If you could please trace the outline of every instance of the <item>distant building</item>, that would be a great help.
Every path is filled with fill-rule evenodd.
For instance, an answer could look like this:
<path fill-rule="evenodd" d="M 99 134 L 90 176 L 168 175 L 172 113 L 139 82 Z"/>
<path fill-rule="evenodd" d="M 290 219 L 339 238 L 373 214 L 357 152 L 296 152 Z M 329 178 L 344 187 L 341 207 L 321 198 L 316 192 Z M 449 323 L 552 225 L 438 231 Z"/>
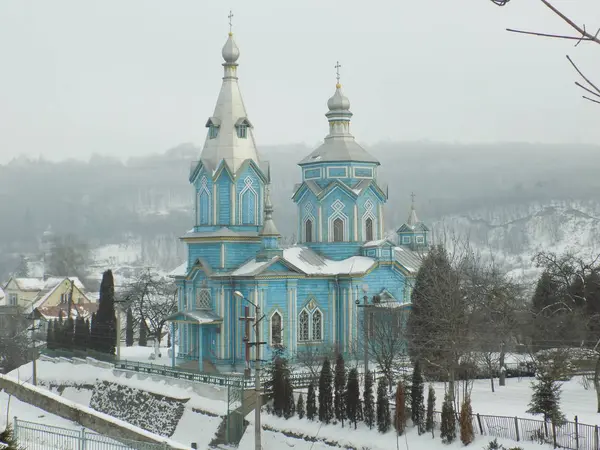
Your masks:
<path fill-rule="evenodd" d="M 87 297 L 84 286 L 77 277 L 26 278 L 11 277 L 4 288 L 5 296 L 5 305 L 13 307 L 18 307 L 25 315 L 37 310 L 44 316 L 44 311 L 51 315 L 55 311 L 64 310 L 66 316 L 70 298 L 72 300 L 71 305 L 74 310 L 76 308 L 83 311 L 97 309 L 97 305 Z"/>
<path fill-rule="evenodd" d="M 377 295 L 408 310 L 413 281 L 428 243 L 428 228 L 418 220 L 413 204 L 407 223 L 398 229 L 398 243 L 386 239 L 383 208 L 388 196 L 387 189 L 379 182 L 377 173 L 380 162 L 356 142 L 350 131 L 350 103 L 338 79 L 333 96 L 327 101 L 329 130 L 322 145 L 299 162 L 301 182 L 296 186 L 292 199 L 297 206 L 297 245 L 284 249 L 272 216 L 274 207 L 269 196 L 270 172 L 268 163 L 260 159 L 254 136 L 254 127 L 246 111 L 239 89 L 237 71 L 240 53 L 231 32 L 222 50 L 224 73 L 222 85 L 213 114 L 206 121 L 207 137 L 199 160 L 192 165 L 189 180 L 194 189 L 195 225 L 181 238 L 187 245 L 188 259 L 172 273 L 178 287 L 178 312 L 168 319 L 178 325 L 179 348 L 174 363 L 196 366 L 201 370 L 223 366 L 240 371 L 245 359 L 245 325 L 240 321 L 248 304 L 233 294 L 238 291 L 247 299 L 260 306 L 265 317 L 260 323 L 262 338 L 266 343 L 264 355 L 267 359 L 274 347 L 283 346 L 292 357 L 310 347 L 336 348 L 346 353 L 363 340 L 359 324 L 364 313 L 358 306 L 366 295 L 369 299 Z"/>

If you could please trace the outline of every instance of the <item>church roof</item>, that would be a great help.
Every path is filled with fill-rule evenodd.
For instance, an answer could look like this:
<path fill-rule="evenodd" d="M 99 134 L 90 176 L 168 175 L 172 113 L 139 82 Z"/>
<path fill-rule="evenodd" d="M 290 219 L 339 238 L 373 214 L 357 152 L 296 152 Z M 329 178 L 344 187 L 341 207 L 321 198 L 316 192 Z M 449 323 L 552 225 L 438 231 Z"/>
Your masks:
<path fill-rule="evenodd" d="M 181 239 L 187 239 L 199 237 L 259 237 L 259 231 L 236 231 L 226 227 L 223 227 L 213 231 L 208 231 L 196 232 L 192 229 L 187 232 Z"/>
<path fill-rule="evenodd" d="M 312 163 L 333 162 L 362 162 L 379 164 L 378 160 L 370 154 L 356 142 L 354 137 L 350 132 L 350 121 L 352 114 L 349 109 L 351 104 L 348 99 L 342 92 L 342 87 L 338 80 L 334 95 L 329 99 L 328 104 L 329 111 L 325 114 L 329 122 L 329 134 L 324 138 L 324 143 L 315 150 L 300 162 L 299 165 L 303 165 Z"/>
<path fill-rule="evenodd" d="M 396 261 L 408 271 L 412 274 L 416 274 L 422 262 L 423 255 L 415 252 L 407 248 L 401 247 L 395 247 L 394 249 L 395 257 Z"/>
<path fill-rule="evenodd" d="M 254 276 L 268 269 L 268 267 L 278 261 L 289 266 L 291 270 L 308 276 L 347 275 L 362 275 L 372 268 L 377 262 L 372 258 L 361 256 L 354 256 L 341 261 L 334 261 L 326 258 L 318 254 L 309 248 L 301 246 L 294 246 L 283 250 L 283 256 L 278 256 L 266 261 L 257 261 L 254 259 L 248 261 L 235 270 L 225 276 L 241 277 Z"/>
<path fill-rule="evenodd" d="M 213 114 L 206 123 L 207 127 L 217 127 L 216 137 L 209 130 L 201 155 L 202 162 L 208 167 L 215 169 L 223 159 L 232 172 L 236 173 L 246 159 L 254 160 L 258 164 L 260 163 L 253 133 L 253 127 L 249 120 L 239 87 L 237 73 L 237 60 L 239 56 L 239 50 L 231 32 L 222 50 L 222 55 L 225 61 L 223 65 L 224 69 L 224 74 L 221 88 Z M 247 126 L 246 137 L 238 137 L 237 127 L 241 125 Z"/>

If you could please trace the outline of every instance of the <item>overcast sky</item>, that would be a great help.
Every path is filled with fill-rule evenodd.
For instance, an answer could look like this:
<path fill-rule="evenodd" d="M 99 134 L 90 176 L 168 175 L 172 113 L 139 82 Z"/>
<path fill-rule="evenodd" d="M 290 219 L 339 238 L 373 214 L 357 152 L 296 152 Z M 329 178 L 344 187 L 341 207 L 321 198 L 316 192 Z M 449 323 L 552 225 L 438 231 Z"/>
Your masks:
<path fill-rule="evenodd" d="M 589 44 L 573 48 L 569 42 L 510 34 L 503 29 L 513 27 L 568 34 L 570 29 L 537 0 L 514 0 L 503 9 L 486 0 L 333 0 L 232 0 L 228 2 L 196 0 L 1 0 L 0 7 L 0 164 L 22 154 L 50 159 L 73 157 L 87 159 L 93 152 L 121 157 L 161 152 L 182 142 L 203 143 L 206 132 L 204 125 L 213 110 L 222 79 L 221 48 L 227 37 L 229 7 L 234 11 L 234 34 L 241 52 L 239 73 L 242 92 L 259 145 L 305 142 L 314 146 L 326 135 L 326 101 L 334 93 L 336 59 L 342 63 L 342 83 L 354 114 L 352 129 L 358 140 L 366 144 L 392 140 L 430 140 L 458 142 L 529 141 L 600 143 L 600 108 L 584 101 L 573 83 L 577 77 L 564 56 L 569 53 L 600 83 L 600 47 Z M 579 22 L 600 26 L 599 0 L 556 0 L 555 4 Z"/>

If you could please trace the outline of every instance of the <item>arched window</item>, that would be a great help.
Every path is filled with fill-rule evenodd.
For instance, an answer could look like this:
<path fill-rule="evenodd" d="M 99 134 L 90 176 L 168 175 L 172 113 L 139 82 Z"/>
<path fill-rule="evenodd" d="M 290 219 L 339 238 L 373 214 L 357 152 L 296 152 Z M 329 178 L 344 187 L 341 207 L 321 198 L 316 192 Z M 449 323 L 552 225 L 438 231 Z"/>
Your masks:
<path fill-rule="evenodd" d="M 256 195 L 252 190 L 248 189 L 242 196 L 242 203 L 241 207 L 242 215 L 242 225 L 250 225 L 255 224 Z"/>
<path fill-rule="evenodd" d="M 209 223 L 209 214 L 210 216 L 209 207 L 209 198 L 207 192 L 201 192 L 199 195 L 199 224 L 205 225 Z"/>
<path fill-rule="evenodd" d="M 280 346 L 282 343 L 282 319 L 281 315 L 276 311 L 271 317 L 271 346 Z"/>
<path fill-rule="evenodd" d="M 313 223 L 311 219 L 307 219 L 305 223 L 305 242 L 313 242 Z"/>
<path fill-rule="evenodd" d="M 373 219 L 369 217 L 369 218 L 366 219 L 365 224 L 365 232 L 366 234 L 365 239 L 366 241 L 370 241 L 374 240 L 373 231 Z"/>
<path fill-rule="evenodd" d="M 312 341 L 318 341 L 322 340 L 322 313 L 318 309 L 313 312 L 312 317 Z"/>
<path fill-rule="evenodd" d="M 309 341 L 309 316 L 308 311 L 304 310 L 299 314 L 298 329 L 298 341 Z"/>
<path fill-rule="evenodd" d="M 336 242 L 343 242 L 344 240 L 344 221 L 340 218 L 336 218 L 333 222 L 333 241 Z"/>

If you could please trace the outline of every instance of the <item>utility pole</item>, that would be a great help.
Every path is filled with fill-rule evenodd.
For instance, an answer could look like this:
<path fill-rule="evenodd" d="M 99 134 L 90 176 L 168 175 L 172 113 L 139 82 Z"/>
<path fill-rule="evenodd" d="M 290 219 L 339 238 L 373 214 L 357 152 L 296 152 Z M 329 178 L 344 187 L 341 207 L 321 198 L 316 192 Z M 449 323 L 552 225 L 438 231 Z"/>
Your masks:
<path fill-rule="evenodd" d="M 260 378 L 260 366 L 261 362 L 260 357 L 260 346 L 266 344 L 266 342 L 261 342 L 260 337 L 260 323 L 264 317 L 260 316 L 261 310 L 260 306 L 244 297 L 240 291 L 235 291 L 234 295 L 239 298 L 244 300 L 254 306 L 255 310 L 255 318 L 248 317 L 240 318 L 240 320 L 245 320 L 247 324 L 250 321 L 254 321 L 255 338 L 255 342 L 247 342 L 247 346 L 255 346 L 255 428 L 255 450 L 262 450 L 261 439 L 261 394 L 262 388 Z"/>
<path fill-rule="evenodd" d="M 118 305 L 115 309 L 116 315 L 116 357 L 117 361 L 120 361 L 120 357 L 121 337 L 121 323 L 120 308 Z"/>
<path fill-rule="evenodd" d="M 362 306 L 357 298 L 356 303 L 358 308 L 363 308 L 363 317 L 364 325 L 363 323 L 364 338 L 363 336 L 364 342 L 363 341 L 364 350 L 364 375 L 366 375 L 368 371 L 369 359 L 369 350 L 368 346 L 369 330 L 369 326 L 368 307 L 371 305 L 368 305 L 368 294 L 367 296 L 368 289 L 368 285 L 364 284 L 362 288 L 364 294 L 363 298 L 363 302 Z"/>
<path fill-rule="evenodd" d="M 35 333 L 40 327 L 35 327 L 35 316 L 33 310 L 29 316 L 30 320 L 32 320 L 32 324 L 31 328 L 26 329 L 31 332 L 32 347 L 32 384 L 37 387 L 37 353 L 36 338 Z"/>

